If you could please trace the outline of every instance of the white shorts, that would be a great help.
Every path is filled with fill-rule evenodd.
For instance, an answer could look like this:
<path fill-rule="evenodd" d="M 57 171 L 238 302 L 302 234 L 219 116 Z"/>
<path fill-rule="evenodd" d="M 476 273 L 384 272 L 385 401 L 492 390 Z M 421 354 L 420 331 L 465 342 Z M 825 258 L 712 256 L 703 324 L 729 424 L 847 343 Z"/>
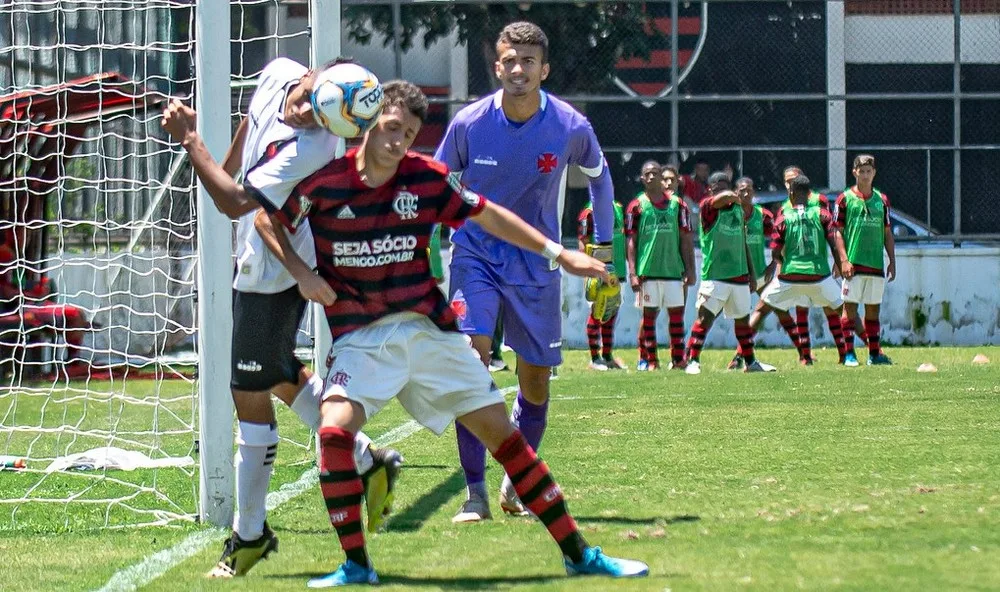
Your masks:
<path fill-rule="evenodd" d="M 738 319 L 748 316 L 752 310 L 751 303 L 751 294 L 748 285 L 744 283 L 738 284 L 719 281 L 705 280 L 700 283 L 696 305 L 699 309 L 703 307 L 710 311 L 713 315 L 718 315 L 722 310 L 729 319 Z"/>
<path fill-rule="evenodd" d="M 838 308 L 843 302 L 840 287 L 832 277 L 828 276 L 821 281 L 805 283 L 783 281 L 776 278 L 767 286 L 761 295 L 761 299 L 767 304 L 774 308 L 785 311 L 795 306 L 804 306 Z"/>
<path fill-rule="evenodd" d="M 686 305 L 683 280 L 645 280 L 636 294 L 636 307 L 655 308 L 661 309 L 679 307 Z"/>
<path fill-rule="evenodd" d="M 766 279 L 765 281 L 766 276 L 762 275 L 756 279 L 756 290 L 759 295 L 762 292 L 766 286 Z"/>
<path fill-rule="evenodd" d="M 850 279 L 843 280 L 843 294 L 845 302 L 876 305 L 882 303 L 885 285 L 885 278 L 871 275 L 856 275 Z"/>
<path fill-rule="evenodd" d="M 463 333 L 443 331 L 425 316 L 414 313 L 397 313 L 343 336 L 334 343 L 322 399 L 339 396 L 361 404 L 368 420 L 395 397 L 413 418 L 439 436 L 456 418 L 476 410 L 504 401 L 489 373 Z"/>

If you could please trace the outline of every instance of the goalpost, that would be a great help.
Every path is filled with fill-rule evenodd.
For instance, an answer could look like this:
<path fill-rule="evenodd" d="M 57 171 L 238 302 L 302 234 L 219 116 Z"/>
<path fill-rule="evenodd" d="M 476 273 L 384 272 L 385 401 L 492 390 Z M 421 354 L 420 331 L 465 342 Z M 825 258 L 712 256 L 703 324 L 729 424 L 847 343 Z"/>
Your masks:
<path fill-rule="evenodd" d="M 0 11 L 0 246 L 0 444 L 2 461 L 26 460 L 26 468 L 0 474 L 0 530 L 28 526 L 44 530 L 137 526 L 199 519 L 227 527 L 233 516 L 233 406 L 229 394 L 232 258 L 232 223 L 217 210 L 186 164 L 184 153 L 159 127 L 160 111 L 170 97 L 196 106 L 200 133 L 213 156 L 221 162 L 262 67 L 272 58 L 307 46 L 314 65 L 340 54 L 340 0 L 239 0 L 17 0 Z M 330 344 L 323 315 L 310 314 L 314 327 L 299 341 L 321 363 Z M 140 466 L 134 472 L 100 467 L 109 458 Z M 322 36 L 293 23 L 321 23 Z M 107 448 L 123 449 L 125 456 L 108 455 Z M 310 442 L 293 442 L 308 451 Z"/>

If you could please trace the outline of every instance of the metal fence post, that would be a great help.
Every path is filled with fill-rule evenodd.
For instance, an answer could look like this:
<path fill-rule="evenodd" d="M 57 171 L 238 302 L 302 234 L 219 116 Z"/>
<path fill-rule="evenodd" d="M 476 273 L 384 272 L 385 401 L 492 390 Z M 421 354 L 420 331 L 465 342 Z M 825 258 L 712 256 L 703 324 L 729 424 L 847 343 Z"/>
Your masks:
<path fill-rule="evenodd" d="M 961 0 L 954 0 L 953 4 L 954 26 L 953 99 L 953 135 L 953 235 L 961 235 L 962 231 L 961 192 L 961 101 L 960 97 L 961 87 Z"/>
<path fill-rule="evenodd" d="M 679 0 L 671 0 L 671 88 L 670 92 L 671 110 L 671 128 L 670 133 L 671 149 L 676 165 L 680 166 L 682 160 L 679 153 L 679 67 L 678 57 L 679 45 L 678 34 Z"/>
<path fill-rule="evenodd" d="M 828 136 L 827 140 L 828 172 L 827 186 L 836 189 L 845 187 L 847 180 L 846 130 L 846 101 L 842 98 L 830 100 L 830 96 L 844 96 L 846 91 L 845 18 L 844 4 L 842 0 L 835 0 L 827 3 L 826 21 L 827 43 L 827 114 Z"/>

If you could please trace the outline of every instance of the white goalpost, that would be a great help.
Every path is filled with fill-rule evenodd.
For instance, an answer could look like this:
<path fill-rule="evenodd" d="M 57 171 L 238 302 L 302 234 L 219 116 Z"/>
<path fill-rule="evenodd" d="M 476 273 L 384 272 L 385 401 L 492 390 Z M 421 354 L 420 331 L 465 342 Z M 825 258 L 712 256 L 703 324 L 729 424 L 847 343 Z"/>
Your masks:
<path fill-rule="evenodd" d="M 199 130 L 215 159 L 223 160 L 234 126 L 245 111 L 258 73 L 271 58 L 308 48 L 313 64 L 340 54 L 340 0 L 289 2 L 282 0 L 17 0 L 0 10 L 0 458 L 0 464 L 26 466 L 2 473 L 0 484 L 0 529 L 118 528 L 199 520 L 226 527 L 233 518 L 233 408 L 229 390 L 233 228 L 193 177 L 182 150 L 159 128 L 160 112 L 169 97 L 196 105 Z M 309 314 L 299 351 L 322 364 L 330 344 L 323 315 Z M 305 454 L 311 442 L 284 438 Z M 322 23 L 322 35 L 311 35 L 307 23 Z"/>

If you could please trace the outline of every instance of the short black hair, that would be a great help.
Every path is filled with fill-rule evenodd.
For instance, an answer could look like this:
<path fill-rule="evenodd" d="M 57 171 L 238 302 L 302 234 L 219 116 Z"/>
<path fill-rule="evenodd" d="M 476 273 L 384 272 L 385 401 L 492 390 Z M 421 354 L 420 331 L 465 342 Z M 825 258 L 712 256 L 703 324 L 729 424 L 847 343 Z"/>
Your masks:
<path fill-rule="evenodd" d="M 646 168 L 651 166 L 660 171 L 662 170 L 660 163 L 654 160 L 648 160 L 644 162 L 640 168 L 640 172 L 641 171 Z"/>
<path fill-rule="evenodd" d="M 679 177 L 679 172 L 676 166 L 672 165 L 666 165 L 661 167 L 661 177 L 664 172 L 669 171 L 673 173 L 674 173 L 674 175 Z"/>
<path fill-rule="evenodd" d="M 384 106 L 398 106 L 407 109 L 412 114 L 420 119 L 421 123 L 425 123 L 427 118 L 428 100 L 425 94 L 417 85 L 405 80 L 392 80 L 383 84 L 384 100 Z"/>
<path fill-rule="evenodd" d="M 525 21 L 519 21 L 508 24 L 504 27 L 499 34 L 496 43 L 497 49 L 501 44 L 514 45 L 527 45 L 540 47 L 542 51 L 542 64 L 548 63 L 549 45 L 549 41 L 543 30 L 537 25 L 533 23 Z"/>
<path fill-rule="evenodd" d="M 728 174 L 722 171 L 716 171 L 709 176 L 707 181 L 709 185 L 713 185 L 722 182 L 726 183 L 728 186 L 731 182 Z"/>
<path fill-rule="evenodd" d="M 734 181 L 734 186 L 737 186 L 741 184 L 749 184 L 753 189 L 754 185 L 754 182 L 752 178 L 748 176 L 743 176 Z"/>
<path fill-rule="evenodd" d="M 795 192 L 797 190 L 803 190 L 807 192 L 811 191 L 811 184 L 810 179 L 803 174 L 800 174 L 790 181 L 789 188 L 790 192 Z"/>
<path fill-rule="evenodd" d="M 802 174 L 803 170 L 799 166 L 795 165 L 790 165 L 785 167 L 783 171 L 782 176 L 792 171 Z"/>

